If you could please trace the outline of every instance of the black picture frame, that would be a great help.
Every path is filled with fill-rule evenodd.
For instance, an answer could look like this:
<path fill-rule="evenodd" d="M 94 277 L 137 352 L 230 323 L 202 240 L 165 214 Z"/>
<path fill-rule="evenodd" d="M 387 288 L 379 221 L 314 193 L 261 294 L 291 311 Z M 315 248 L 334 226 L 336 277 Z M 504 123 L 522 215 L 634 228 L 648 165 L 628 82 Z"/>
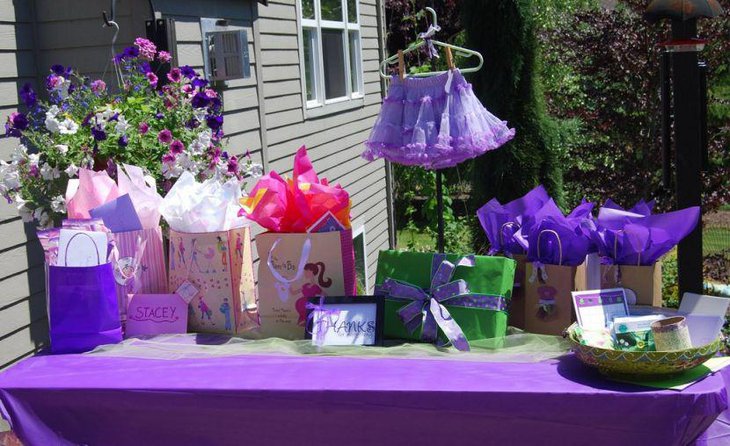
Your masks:
<path fill-rule="evenodd" d="M 373 344 L 360 344 L 363 346 L 382 346 L 384 338 L 384 296 L 368 295 L 366 296 L 327 296 L 323 298 L 322 305 L 354 304 L 371 305 L 376 305 L 376 323 L 375 340 Z M 305 339 L 312 340 L 312 332 L 313 318 L 309 317 L 313 310 L 308 309 L 307 314 L 305 334 Z M 315 305 L 319 305 L 322 297 L 314 297 L 309 299 L 309 302 Z"/>

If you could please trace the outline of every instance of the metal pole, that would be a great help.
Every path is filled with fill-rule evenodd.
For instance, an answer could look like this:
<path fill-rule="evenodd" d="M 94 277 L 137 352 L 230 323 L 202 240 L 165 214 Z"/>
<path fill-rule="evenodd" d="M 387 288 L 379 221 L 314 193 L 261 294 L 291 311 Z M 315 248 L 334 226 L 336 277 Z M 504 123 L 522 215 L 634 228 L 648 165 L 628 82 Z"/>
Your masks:
<path fill-rule="evenodd" d="M 702 184 L 701 180 L 702 154 L 701 144 L 700 75 L 698 64 L 698 54 L 695 50 L 688 52 L 676 52 L 672 54 L 672 73 L 673 77 L 675 129 L 676 185 L 677 205 L 680 209 L 693 206 L 701 206 Z M 702 223 L 700 218 L 699 224 L 679 245 L 678 250 L 679 290 L 680 298 L 685 292 L 702 293 L 703 288 Z M 697 21 L 693 19 L 684 21 L 676 19 L 672 21 L 672 40 L 683 40 L 695 38 L 697 33 Z"/>
<path fill-rule="evenodd" d="M 444 221 L 443 189 L 442 178 L 442 170 L 436 170 L 436 184 L 438 229 L 437 236 L 437 248 L 439 253 L 445 253 Z"/>

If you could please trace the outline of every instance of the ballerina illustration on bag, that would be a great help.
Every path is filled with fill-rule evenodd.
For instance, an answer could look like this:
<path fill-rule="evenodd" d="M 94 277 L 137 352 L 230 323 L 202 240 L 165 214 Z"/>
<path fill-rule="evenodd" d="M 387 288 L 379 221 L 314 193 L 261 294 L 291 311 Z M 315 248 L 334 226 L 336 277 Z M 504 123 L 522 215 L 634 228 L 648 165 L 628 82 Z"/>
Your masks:
<path fill-rule="evenodd" d="M 324 262 L 317 262 L 315 263 L 307 263 L 304 268 L 304 284 L 299 288 L 290 288 L 290 293 L 293 295 L 301 294 L 301 297 L 296 301 L 295 306 L 299 316 L 297 325 L 304 326 L 306 321 L 306 305 L 310 298 L 314 297 L 325 296 L 324 288 L 329 288 L 333 282 L 331 278 L 325 278 L 325 272 L 326 268 Z"/>

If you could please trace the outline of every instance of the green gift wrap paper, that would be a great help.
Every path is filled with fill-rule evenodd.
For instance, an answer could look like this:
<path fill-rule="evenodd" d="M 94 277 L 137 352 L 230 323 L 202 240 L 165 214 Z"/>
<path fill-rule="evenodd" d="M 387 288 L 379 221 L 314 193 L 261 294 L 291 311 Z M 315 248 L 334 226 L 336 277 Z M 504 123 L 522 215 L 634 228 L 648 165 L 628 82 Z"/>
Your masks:
<path fill-rule="evenodd" d="M 395 251 L 380 251 L 376 276 L 376 286 L 380 286 L 389 278 L 419 287 L 428 292 L 431 287 L 431 275 L 434 268 L 434 255 L 437 262 L 442 258 L 456 264 L 462 256 L 451 254 L 441 255 L 430 253 Z M 460 266 L 456 268 L 452 280 L 462 279 L 467 283 L 470 293 L 499 296 L 504 298 L 508 304 L 512 295 L 516 265 L 514 260 L 503 257 L 474 256 L 474 267 Z M 462 307 L 444 302 L 445 307 L 462 330 L 468 341 L 506 336 L 508 312 L 481 308 Z M 399 299 L 391 299 L 386 296 L 385 301 L 384 336 L 391 339 L 421 340 L 422 326 L 411 334 L 398 315 L 398 311 L 410 302 Z M 439 329 L 440 339 L 445 337 Z"/>

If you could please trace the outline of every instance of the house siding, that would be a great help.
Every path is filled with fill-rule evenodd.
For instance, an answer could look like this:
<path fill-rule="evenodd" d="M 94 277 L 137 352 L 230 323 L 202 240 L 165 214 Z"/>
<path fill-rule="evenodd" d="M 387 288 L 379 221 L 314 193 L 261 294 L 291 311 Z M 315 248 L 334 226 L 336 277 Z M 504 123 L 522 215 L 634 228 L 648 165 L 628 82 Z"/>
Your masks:
<path fill-rule="evenodd" d="M 267 169 L 290 174 L 294 152 L 302 145 L 306 145 L 317 171 L 332 182 L 338 182 L 351 193 L 353 223 L 365 222 L 369 279 L 373 285 L 378 250 L 389 248 L 389 226 L 384 163 L 379 161 L 368 163 L 359 156 L 381 104 L 381 85 L 378 73 L 379 38 L 376 0 L 361 0 L 360 13 L 365 96 L 360 107 L 316 118 L 308 118 L 302 102 L 302 82 L 299 61 L 300 44 L 295 0 L 274 0 L 267 6 L 243 0 L 186 1 L 155 0 L 157 15 L 175 20 L 178 62 L 203 71 L 203 56 L 200 17 L 225 18 L 232 25 L 243 27 L 248 33 L 251 79 L 228 81 L 219 91 L 223 97 L 228 152 L 238 155 L 248 152 Z M 18 89 L 25 82 L 41 85 L 49 66 L 55 63 L 71 65 L 84 74 L 113 81 L 112 67 L 106 64 L 111 56 L 109 44 L 114 31 L 101 26 L 100 11 L 103 5 L 82 0 L 0 0 L 0 111 L 3 120 L 19 106 Z M 0 369 L 35 352 L 47 344 L 43 254 L 32 226 L 22 224 L 14 207 L 0 200 L 0 316 Z M 144 21 L 152 16 L 146 0 L 129 0 L 117 3 L 116 19 L 121 29 L 117 41 L 117 51 L 130 44 L 135 36 L 145 35 Z M 0 138 L 0 159 L 7 159 L 18 141 L 14 139 Z M 255 225 L 254 236 L 262 230 Z"/>

